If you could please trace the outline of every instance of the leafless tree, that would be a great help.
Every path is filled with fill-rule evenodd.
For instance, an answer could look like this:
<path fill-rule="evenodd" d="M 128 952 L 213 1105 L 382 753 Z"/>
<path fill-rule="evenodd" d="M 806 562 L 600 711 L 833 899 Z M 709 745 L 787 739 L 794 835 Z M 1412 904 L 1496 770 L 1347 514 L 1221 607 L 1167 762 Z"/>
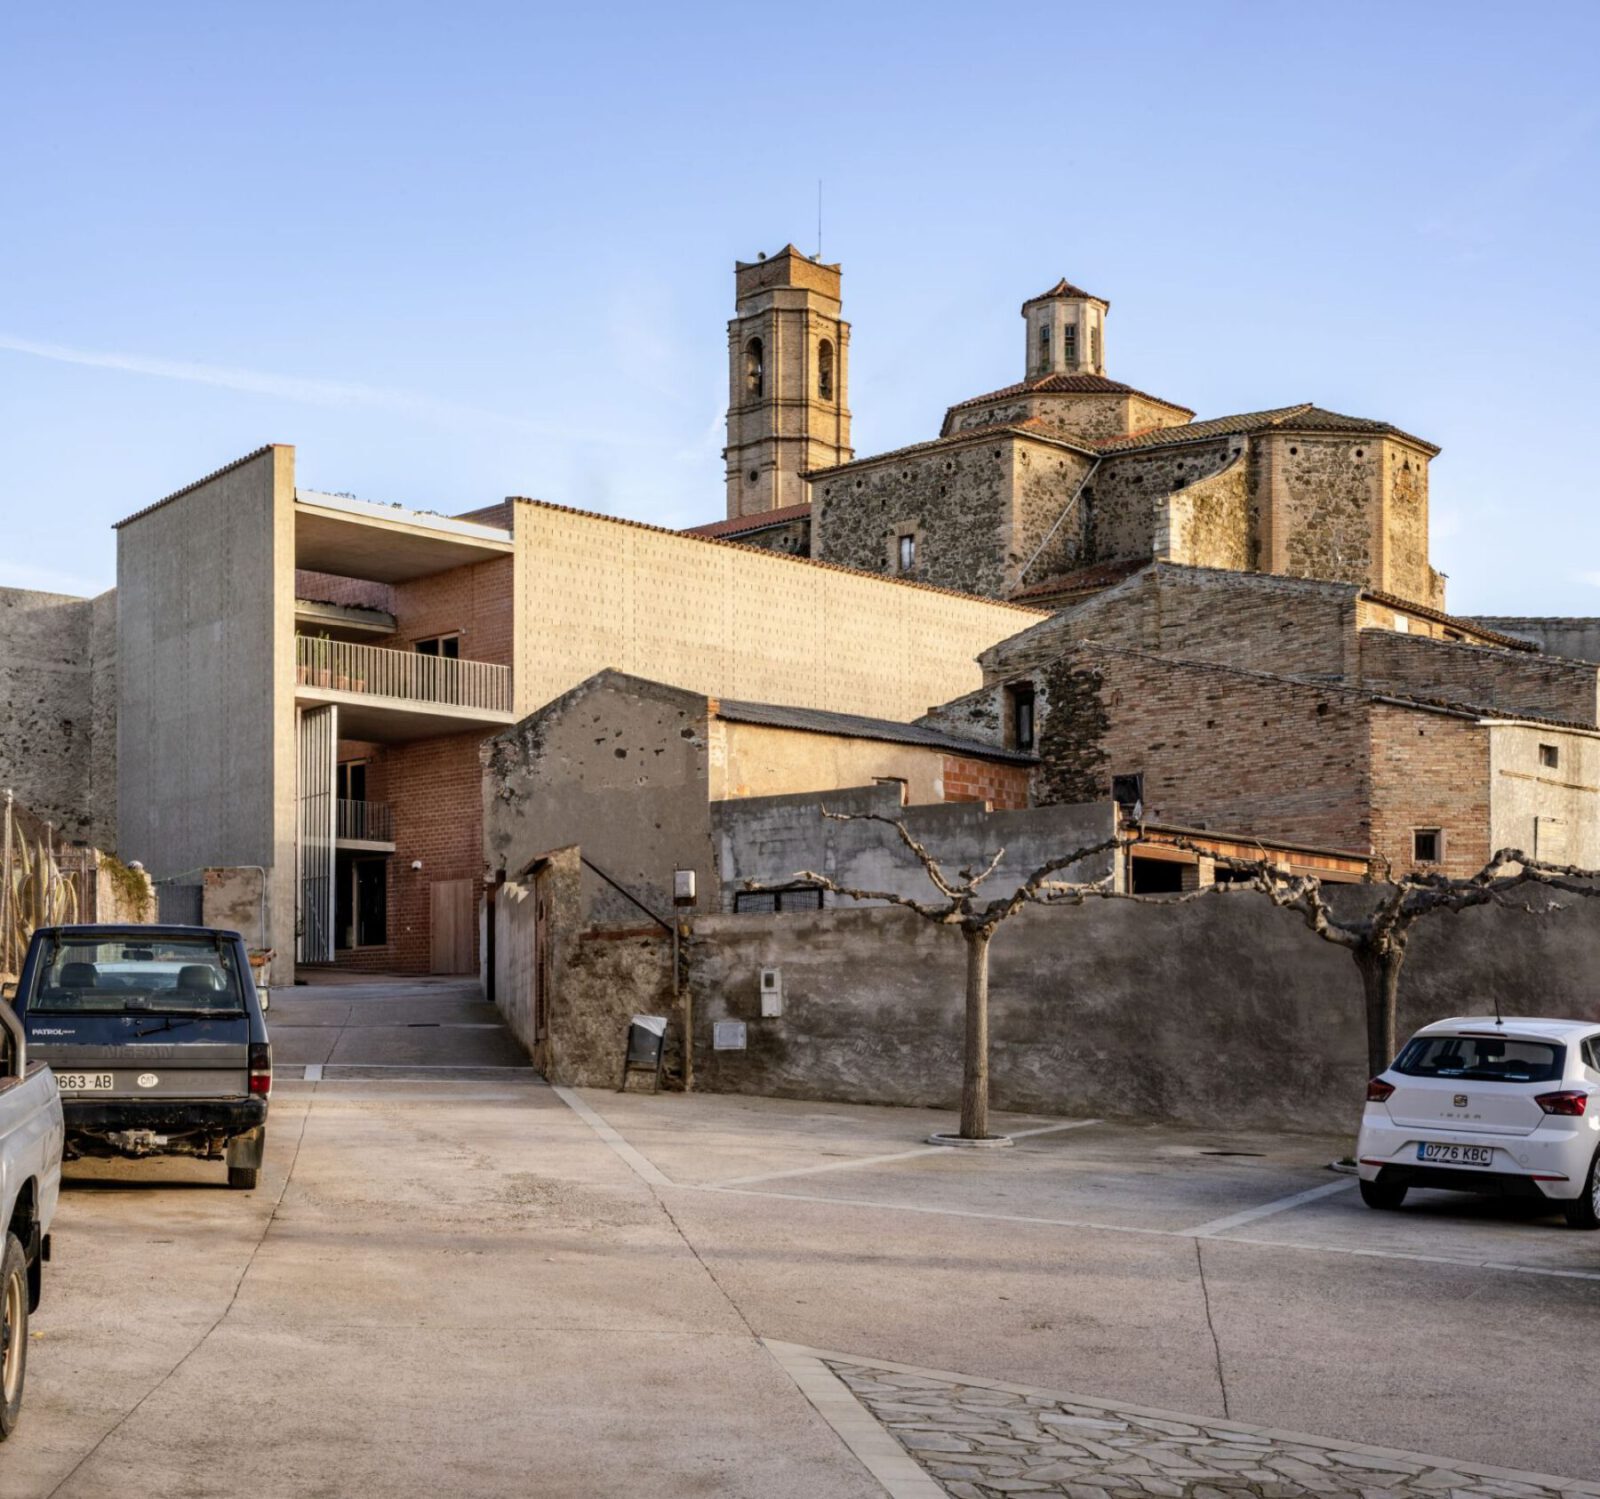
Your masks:
<path fill-rule="evenodd" d="M 829 820 L 878 822 L 890 828 L 921 865 L 941 899 L 925 902 L 894 892 L 849 888 L 815 871 L 797 871 L 792 878 L 852 900 L 882 902 L 908 909 L 929 922 L 958 928 L 966 946 L 965 1042 L 959 1137 L 977 1140 L 989 1138 L 988 1117 L 989 1071 L 988 1007 L 990 943 L 999 925 L 1029 903 L 1080 904 L 1091 898 L 1115 896 L 1111 875 L 1085 884 L 1052 878 L 1080 861 L 1117 848 L 1121 840 L 1113 836 L 1053 859 L 1036 869 L 1010 894 L 984 900 L 979 889 L 995 873 L 1005 852 L 1002 847 L 983 867 L 962 868 L 954 878 L 922 843 L 912 836 L 903 820 L 870 813 L 835 813 L 823 807 L 822 815 Z M 748 880 L 746 890 L 774 888 Z"/>

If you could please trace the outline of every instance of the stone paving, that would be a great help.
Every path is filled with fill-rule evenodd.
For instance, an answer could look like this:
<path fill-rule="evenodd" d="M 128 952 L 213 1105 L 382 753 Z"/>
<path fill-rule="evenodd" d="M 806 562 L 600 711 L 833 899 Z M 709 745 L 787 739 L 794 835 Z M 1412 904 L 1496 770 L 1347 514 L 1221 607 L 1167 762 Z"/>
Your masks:
<path fill-rule="evenodd" d="M 1025 1494 L 1081 1499 L 1337 1499 L 1542 1499 L 1600 1492 L 1592 1485 L 1556 1480 L 1530 1481 L 1537 1475 L 1491 1475 L 1479 1465 L 1458 1468 L 1441 1459 L 1365 1449 L 1226 1424 L 1172 1419 L 1111 1407 L 826 1358 L 827 1366 L 953 1499 L 1000 1499 Z"/>

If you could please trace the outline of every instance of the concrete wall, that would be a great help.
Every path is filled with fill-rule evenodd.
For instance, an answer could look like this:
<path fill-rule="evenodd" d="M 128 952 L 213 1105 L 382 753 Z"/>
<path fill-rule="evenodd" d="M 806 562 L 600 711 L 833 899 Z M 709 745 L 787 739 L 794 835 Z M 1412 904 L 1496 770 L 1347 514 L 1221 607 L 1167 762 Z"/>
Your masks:
<path fill-rule="evenodd" d="M 55 826 L 59 838 L 110 848 L 115 836 L 115 795 L 108 778 L 115 761 L 115 706 L 106 687 L 115 666 L 115 593 L 108 593 L 94 600 L 28 590 L 0 589 L 0 787 L 12 788 L 18 800 Z"/>
<path fill-rule="evenodd" d="M 260 948 L 267 933 L 263 930 L 264 884 L 262 870 L 247 868 L 209 868 L 204 871 L 202 895 L 202 921 L 205 926 L 239 932 L 250 950 Z"/>
<path fill-rule="evenodd" d="M 869 786 L 852 790 L 716 802 L 711 806 L 711 826 L 716 852 L 722 911 L 732 912 L 736 893 L 751 879 L 764 884 L 785 884 L 800 870 L 813 871 L 851 888 L 872 889 L 935 903 L 941 899 L 923 867 L 891 827 L 876 822 L 842 822 L 822 817 L 823 810 L 903 819 L 910 834 L 954 877 L 966 866 L 985 867 L 998 851 L 1004 857 L 983 888 L 997 898 L 1013 892 L 1031 873 L 1052 859 L 1111 838 L 1115 820 L 1110 802 L 987 813 L 981 806 L 952 804 L 901 808 L 894 787 Z M 1063 873 L 1063 878 L 1091 881 L 1112 873 L 1113 853 L 1108 851 Z M 828 892 L 823 899 L 827 907 L 859 904 Z"/>
<path fill-rule="evenodd" d="M 602 669 L 611 668 L 715 696 L 831 709 L 904 720 L 980 684 L 976 654 L 1042 616 L 1039 612 L 854 573 L 812 562 L 522 500 L 515 502 L 517 616 L 516 709 L 529 713 Z"/>
<path fill-rule="evenodd" d="M 1252 893 L 1233 893 L 1181 905 L 1116 901 L 1062 909 L 1028 909 L 1002 927 L 991 950 L 992 1101 L 998 1108 L 1207 1126 L 1348 1131 L 1358 1125 L 1366 1069 L 1360 982 L 1350 957 Z M 810 914 L 700 918 L 688 951 L 695 1001 L 697 1086 L 712 1090 L 858 1102 L 955 1107 L 960 1088 L 964 948 L 958 934 L 899 910 L 878 908 Z M 1403 981 L 1402 1033 L 1440 1017 L 1490 1010 L 1497 995 L 1509 1015 L 1551 1014 L 1600 1020 L 1592 975 L 1600 961 L 1600 902 L 1581 902 L 1544 919 L 1511 908 L 1441 916 L 1416 928 Z M 763 967 L 779 968 L 783 994 L 782 1017 L 761 1019 L 756 986 Z M 746 1021 L 748 1049 L 717 1051 L 712 1028 L 721 1018 Z"/>
<path fill-rule="evenodd" d="M 1520 617 L 1473 616 L 1471 623 L 1536 643 L 1540 650 L 1556 656 L 1587 662 L 1600 662 L 1600 617 Z"/>
<path fill-rule="evenodd" d="M 295 725 L 293 705 L 293 449 L 269 446 L 123 523 L 118 532 L 119 657 L 118 662 L 118 853 L 126 860 L 139 859 L 156 878 L 211 866 L 259 864 L 272 870 L 269 893 L 270 945 L 292 963 L 295 926 Z"/>

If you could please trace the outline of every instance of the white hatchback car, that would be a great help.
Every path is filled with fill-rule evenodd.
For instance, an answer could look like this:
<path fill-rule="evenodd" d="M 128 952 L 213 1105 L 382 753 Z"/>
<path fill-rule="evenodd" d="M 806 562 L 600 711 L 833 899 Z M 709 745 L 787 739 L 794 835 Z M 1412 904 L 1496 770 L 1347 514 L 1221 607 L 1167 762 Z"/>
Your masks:
<path fill-rule="evenodd" d="M 1600 1024 L 1549 1019 L 1498 1019 L 1491 1017 L 1453 1017 L 1417 1031 L 1388 1069 L 1370 1081 L 1357 1149 L 1362 1200 L 1375 1209 L 1398 1209 L 1411 1186 L 1546 1200 L 1561 1207 L 1572 1227 L 1600 1229 Z"/>

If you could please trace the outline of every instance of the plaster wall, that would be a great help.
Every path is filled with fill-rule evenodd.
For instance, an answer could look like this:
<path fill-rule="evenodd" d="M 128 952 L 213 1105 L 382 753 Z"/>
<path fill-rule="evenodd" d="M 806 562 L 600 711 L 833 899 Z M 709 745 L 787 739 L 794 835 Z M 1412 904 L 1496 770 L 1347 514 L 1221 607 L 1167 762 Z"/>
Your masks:
<path fill-rule="evenodd" d="M 1600 618 L 1582 617 L 1526 617 L 1481 616 L 1473 618 L 1471 622 L 1495 631 L 1531 641 L 1543 652 L 1568 659 L 1600 663 Z"/>
<path fill-rule="evenodd" d="M 1488 729 L 1491 792 L 1489 845 L 1492 850 L 1519 849 L 1545 861 L 1600 869 L 1600 738 L 1541 726 L 1495 725 Z M 1556 766 L 1545 764 L 1540 749 L 1555 750 Z"/>
<path fill-rule="evenodd" d="M 942 802 L 945 798 L 944 772 L 946 759 L 944 750 L 875 740 L 847 738 L 717 720 L 712 724 L 710 787 L 711 799 L 776 796 L 792 792 L 870 784 L 878 777 L 903 779 L 910 803 Z"/>
<path fill-rule="evenodd" d="M 271 870 L 268 907 L 273 949 L 292 956 L 295 930 L 295 723 L 293 705 L 293 449 L 270 446 L 123 524 L 118 533 L 118 851 L 123 860 L 140 860 L 156 878 L 211 866 L 259 864 Z"/>

